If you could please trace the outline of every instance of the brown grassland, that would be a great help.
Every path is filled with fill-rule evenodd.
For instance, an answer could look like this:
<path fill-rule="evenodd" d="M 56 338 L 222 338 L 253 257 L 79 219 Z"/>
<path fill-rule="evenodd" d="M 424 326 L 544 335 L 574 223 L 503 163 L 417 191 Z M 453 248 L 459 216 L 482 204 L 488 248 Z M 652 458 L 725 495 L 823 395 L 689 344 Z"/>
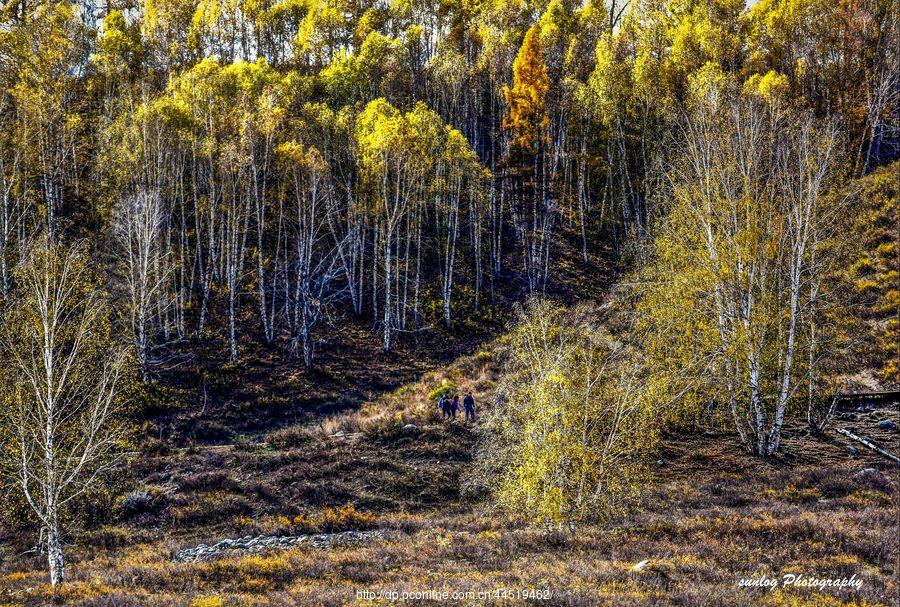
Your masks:
<path fill-rule="evenodd" d="M 428 392 L 446 381 L 473 391 L 482 403 L 494 388 L 497 373 L 491 351 L 461 358 L 355 410 L 269 432 L 262 440 L 239 440 L 223 447 L 164 448 L 129 459 L 126 477 L 142 479 L 126 499 L 110 497 L 103 515 L 69 546 L 70 580 L 55 596 L 49 586 L 42 559 L 27 552 L 27 541 L 11 533 L 0 549 L 0 606 L 74 605 L 97 607 L 208 607 L 396 604 L 388 598 L 366 598 L 362 591 L 473 593 L 525 589 L 549 591 L 549 599 L 519 599 L 512 597 L 406 601 L 410 604 L 511 604 L 648 606 L 652 605 L 829 607 L 896 606 L 898 601 L 898 469 L 862 447 L 853 457 L 844 438 L 830 430 L 825 439 L 810 438 L 801 426 L 789 427 L 782 455 L 767 463 L 745 455 L 732 434 L 707 432 L 664 436 L 654 457 L 654 479 L 630 513 L 602 528 L 587 526 L 567 531 L 537 529 L 492 511 L 473 479 L 474 429 L 462 422 L 444 423 L 429 404 Z M 366 528 L 381 529 L 383 539 L 363 544 L 323 549 L 303 547 L 257 554 L 230 553 L 211 561 L 183 564 L 172 559 L 175 550 L 228 537 Z M 860 589 L 780 588 L 773 590 L 739 588 L 741 577 L 778 577 L 787 572 L 834 578 L 855 576 L 863 580 Z M 898 435 L 878 430 L 876 420 L 892 414 L 879 410 L 834 422 L 871 436 L 896 452 Z M 632 568 L 643 559 L 650 562 L 639 572 Z"/>

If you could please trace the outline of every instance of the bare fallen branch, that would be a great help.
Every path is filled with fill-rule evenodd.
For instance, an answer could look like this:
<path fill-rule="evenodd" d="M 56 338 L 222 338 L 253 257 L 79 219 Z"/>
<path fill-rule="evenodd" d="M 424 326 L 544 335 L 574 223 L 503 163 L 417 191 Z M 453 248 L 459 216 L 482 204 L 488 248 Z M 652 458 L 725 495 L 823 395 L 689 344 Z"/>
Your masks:
<path fill-rule="evenodd" d="M 858 442 L 871 449 L 888 459 L 899 465 L 900 465 L 900 458 L 884 450 L 873 443 L 854 434 L 845 429 L 837 428 L 836 431 Z"/>

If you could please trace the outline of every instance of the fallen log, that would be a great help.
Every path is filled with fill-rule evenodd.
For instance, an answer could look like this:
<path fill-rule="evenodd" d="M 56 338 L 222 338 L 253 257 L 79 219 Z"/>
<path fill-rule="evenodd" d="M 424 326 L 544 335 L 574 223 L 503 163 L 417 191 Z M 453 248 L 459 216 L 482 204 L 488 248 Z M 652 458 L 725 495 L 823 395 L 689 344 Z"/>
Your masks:
<path fill-rule="evenodd" d="M 836 431 L 854 440 L 875 451 L 884 457 L 899 465 L 900 465 L 900 458 L 888 452 L 869 441 L 854 434 L 843 428 L 836 428 Z"/>

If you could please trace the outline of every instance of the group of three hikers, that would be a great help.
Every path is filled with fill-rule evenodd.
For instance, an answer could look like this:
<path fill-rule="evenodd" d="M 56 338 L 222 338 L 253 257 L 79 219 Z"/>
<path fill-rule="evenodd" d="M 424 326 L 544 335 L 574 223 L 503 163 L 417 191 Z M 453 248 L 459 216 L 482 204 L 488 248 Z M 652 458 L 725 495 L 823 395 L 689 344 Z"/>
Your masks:
<path fill-rule="evenodd" d="M 450 399 L 446 394 L 442 394 L 438 402 L 438 406 L 444 417 L 452 420 L 455 419 L 460 407 L 459 396 L 454 394 Z M 463 404 L 466 420 L 475 420 L 475 402 L 471 392 L 468 392 L 463 400 Z"/>

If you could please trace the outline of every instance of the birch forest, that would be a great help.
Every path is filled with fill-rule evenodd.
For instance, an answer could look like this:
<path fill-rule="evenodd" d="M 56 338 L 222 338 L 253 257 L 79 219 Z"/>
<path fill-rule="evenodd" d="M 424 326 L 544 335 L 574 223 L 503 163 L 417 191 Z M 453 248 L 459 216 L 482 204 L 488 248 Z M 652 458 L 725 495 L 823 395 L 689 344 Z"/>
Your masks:
<path fill-rule="evenodd" d="M 827 145 L 827 159 L 798 158 L 801 171 L 859 176 L 897 156 L 897 6 L 888 0 L 848 1 L 837 7 L 815 1 L 709 2 L 468 2 L 239 1 L 41 2 L 6 1 L 0 38 L 2 93 L 0 256 L 3 297 L 12 289 L 12 272 L 34 234 L 89 241 L 145 378 L 171 347 L 220 323 L 231 360 L 240 359 L 242 334 L 250 330 L 296 353 L 308 368 L 314 365 L 314 336 L 322 316 L 335 306 L 374 323 L 385 351 L 402 335 L 494 303 L 498 281 L 513 282 L 522 293 L 541 293 L 553 286 L 561 239 L 574 241 L 584 262 L 608 245 L 623 257 L 648 236 L 674 193 L 716 170 L 700 129 L 718 129 L 714 115 L 735 114 L 735 145 L 778 156 L 754 142 L 779 125 L 759 120 L 804 121 L 810 131 L 837 130 L 832 142 L 806 141 L 818 154 Z M 785 176 L 800 190 L 824 191 L 823 174 Z M 238 322 L 252 308 L 254 326 Z"/>
<path fill-rule="evenodd" d="M 0 480 L 11 491 L 0 499 L 0 547 L 15 535 L 48 567 L 53 597 L 69 578 L 64 549 L 79 530 L 114 524 L 160 531 L 147 544 L 247 526 L 259 537 L 372 530 L 375 515 L 484 499 L 507 516 L 562 533 L 623 518 L 679 444 L 719 436 L 702 454 L 729 443 L 752 462 L 813 461 L 834 420 L 856 421 L 846 393 L 895 395 L 900 381 L 900 277 L 897 210 L 900 170 L 900 2 L 889 0 L 0 0 Z M 363 445 L 402 451 L 425 443 L 414 456 L 434 459 L 434 479 L 415 485 Z M 101 605 L 243 605 L 244 587 L 205 603 L 199 586 L 183 596 L 160 581 L 146 600 Z M 387 476 L 378 492 L 324 463 L 361 454 Z M 272 458 L 326 452 L 306 468 L 261 463 L 267 448 Z M 296 588 L 272 582 L 284 604 L 314 604 Z M 225 455 L 246 448 L 249 463 L 203 455 L 207 447 Z M 79 546 L 74 561 L 107 575 Z M 853 425 L 851 453 L 871 451 Z M 429 528 L 428 518 L 378 529 Z M 22 604 L 45 604 L 32 582 Z M 866 571 L 889 568 L 880 552 Z M 895 418 L 877 427 L 895 438 Z M 21 600 L 2 590 L 0 605 Z M 439 466 L 471 461 L 464 471 Z M 700 605 L 668 596 L 668 604 Z"/>

